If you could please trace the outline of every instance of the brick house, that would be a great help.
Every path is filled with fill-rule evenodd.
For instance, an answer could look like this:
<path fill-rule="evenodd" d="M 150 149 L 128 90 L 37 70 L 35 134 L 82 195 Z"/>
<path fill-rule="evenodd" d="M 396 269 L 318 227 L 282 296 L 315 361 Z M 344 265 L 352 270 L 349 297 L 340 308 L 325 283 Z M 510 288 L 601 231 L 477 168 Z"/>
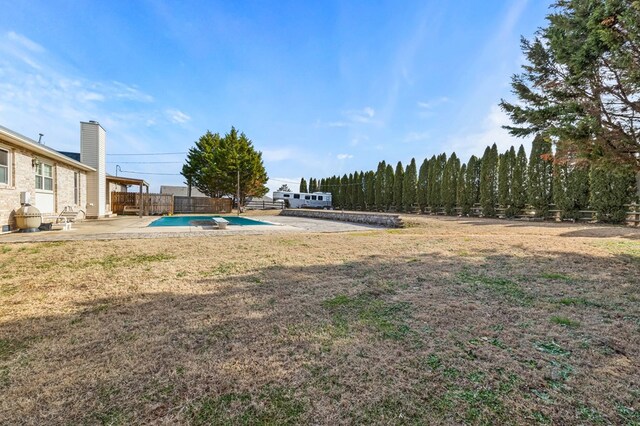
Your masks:
<path fill-rule="evenodd" d="M 38 208 L 43 215 L 55 216 L 67 208 L 83 211 L 86 218 L 99 218 L 111 215 L 110 197 L 111 191 L 126 191 L 128 185 L 137 183 L 135 179 L 113 177 L 106 174 L 106 132 L 96 121 L 81 122 L 81 149 L 79 153 L 57 151 L 34 140 L 4 127 L 0 126 L 0 231 L 5 232 L 15 229 L 14 213 L 20 206 L 20 192 L 30 193 L 30 203 Z"/>

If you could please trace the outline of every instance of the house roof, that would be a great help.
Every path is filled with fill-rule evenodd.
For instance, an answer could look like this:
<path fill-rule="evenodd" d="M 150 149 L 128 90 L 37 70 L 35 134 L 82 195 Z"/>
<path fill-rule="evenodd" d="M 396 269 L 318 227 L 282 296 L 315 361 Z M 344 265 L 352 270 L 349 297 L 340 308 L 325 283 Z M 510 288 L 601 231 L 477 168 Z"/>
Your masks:
<path fill-rule="evenodd" d="M 175 186 L 161 185 L 160 190 L 160 194 L 171 194 L 175 196 L 188 196 L 188 188 L 185 186 Z M 192 187 L 191 194 L 192 197 L 209 197 L 204 194 L 194 187 Z"/>
<path fill-rule="evenodd" d="M 109 181 L 121 184 L 128 185 L 140 185 L 148 187 L 150 185 L 144 179 L 132 178 L 125 177 L 121 176 L 115 176 L 107 174 L 106 176 L 106 180 Z"/>
<path fill-rule="evenodd" d="M 51 148 L 39 143 L 32 139 L 11 130 L 0 125 L 0 140 L 5 142 L 30 151 L 38 155 L 64 163 L 73 166 L 78 169 L 86 171 L 95 171 L 95 169 Z"/>

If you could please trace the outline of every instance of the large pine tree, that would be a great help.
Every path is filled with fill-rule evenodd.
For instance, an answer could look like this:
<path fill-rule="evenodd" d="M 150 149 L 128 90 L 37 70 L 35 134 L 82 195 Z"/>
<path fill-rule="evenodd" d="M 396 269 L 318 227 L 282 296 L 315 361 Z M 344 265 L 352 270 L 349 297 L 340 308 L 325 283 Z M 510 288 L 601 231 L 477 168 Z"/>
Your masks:
<path fill-rule="evenodd" d="M 365 184 L 365 204 L 366 210 L 370 211 L 374 210 L 375 202 L 375 184 L 376 186 L 375 177 L 375 172 L 371 171 L 367 171 L 364 178 Z"/>

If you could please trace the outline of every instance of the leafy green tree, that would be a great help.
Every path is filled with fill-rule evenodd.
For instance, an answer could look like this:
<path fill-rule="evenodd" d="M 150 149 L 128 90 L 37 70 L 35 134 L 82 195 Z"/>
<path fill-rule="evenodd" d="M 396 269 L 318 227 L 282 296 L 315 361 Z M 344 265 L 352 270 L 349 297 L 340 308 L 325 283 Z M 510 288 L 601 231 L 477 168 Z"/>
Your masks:
<path fill-rule="evenodd" d="M 596 211 L 597 219 L 602 222 L 621 223 L 625 221 L 627 209 L 624 204 L 631 202 L 635 197 L 634 191 L 636 183 L 635 173 L 631 166 L 622 167 L 621 166 L 602 163 L 592 165 L 590 182 L 591 188 L 591 205 Z"/>
<path fill-rule="evenodd" d="M 259 197 L 264 195 L 269 191 L 265 184 L 268 178 L 262 159 L 262 154 L 254 149 L 252 142 L 248 139 L 244 133 L 240 133 L 233 127 L 223 138 L 218 134 L 213 134 L 209 131 L 196 142 L 195 147 L 190 149 L 183 170 L 186 174 L 185 178 L 193 182 L 200 191 L 211 197 L 231 196 L 238 205 L 242 206 L 247 197 Z M 236 199 L 239 191 L 240 200 Z"/>
<path fill-rule="evenodd" d="M 496 215 L 495 206 L 497 202 L 497 176 L 498 156 L 496 143 L 494 143 L 491 148 L 487 147 L 482 158 L 480 181 L 480 203 L 482 208 L 483 216 L 489 217 L 493 217 Z"/>
<path fill-rule="evenodd" d="M 277 191 L 280 192 L 292 192 L 288 186 L 287 184 L 284 184 L 280 186 Z"/>
<path fill-rule="evenodd" d="M 640 104 L 638 96 L 640 84 L 640 7 L 638 1 L 626 0 L 556 0 L 553 12 L 547 16 L 548 26 L 540 29 L 533 40 L 522 39 L 522 48 L 527 60 L 523 73 L 513 76 L 512 87 L 518 98 L 517 104 L 502 100 L 501 105 L 515 125 L 506 127 L 516 136 L 539 134 L 552 137 L 554 141 L 571 142 L 580 157 L 604 156 L 616 162 L 629 164 L 636 171 L 640 170 L 640 136 L 638 121 L 640 117 Z"/>
<path fill-rule="evenodd" d="M 397 211 L 402 211 L 402 201 L 403 189 L 404 173 L 404 169 L 402 163 L 398 161 L 395 172 L 394 180 L 393 193 L 393 205 Z"/>
<path fill-rule="evenodd" d="M 385 192 L 385 177 L 386 165 L 385 161 L 381 161 L 378 165 L 377 170 L 375 174 L 375 198 L 374 203 L 377 210 L 385 210 L 385 198 L 384 196 Z"/>
<path fill-rule="evenodd" d="M 443 172 L 441 193 L 442 195 L 442 202 L 446 215 L 453 215 L 455 212 L 457 193 L 457 180 L 460 167 L 460 163 L 454 151 L 451 155 L 445 165 Z"/>
<path fill-rule="evenodd" d="M 402 187 L 402 201 L 403 207 L 405 212 L 412 212 L 414 204 L 416 204 L 417 199 L 417 175 L 416 162 L 414 157 L 411 161 L 407 167 L 404 175 L 404 179 Z"/>
<path fill-rule="evenodd" d="M 456 201 L 456 205 L 461 208 L 461 215 L 468 215 L 470 211 L 470 204 L 467 198 L 466 182 L 467 168 L 467 164 L 462 164 L 459 170 L 457 180 Z"/>
<path fill-rule="evenodd" d="M 535 211 L 537 217 L 545 217 L 552 199 L 552 167 L 553 157 L 551 151 L 551 144 L 541 135 L 537 135 L 532 142 L 532 151 L 529 159 L 528 178 L 529 203 Z"/>
<path fill-rule="evenodd" d="M 385 171 L 385 182 L 384 188 L 385 204 L 384 208 L 388 211 L 393 204 L 394 196 L 394 191 L 395 183 L 394 185 L 395 176 L 393 168 L 390 163 L 388 164 Z"/>
<path fill-rule="evenodd" d="M 526 153 L 523 145 L 520 145 L 516 157 L 513 169 L 511 183 L 512 211 L 514 215 L 518 215 L 526 206 L 528 198 L 527 171 L 528 163 Z"/>
<path fill-rule="evenodd" d="M 428 176 L 429 168 L 429 160 L 425 158 L 419 170 L 418 180 L 417 185 L 417 202 L 421 211 L 423 214 L 428 206 L 428 186 L 429 174 Z"/>
<path fill-rule="evenodd" d="M 194 147 L 189 149 L 186 161 L 182 168 L 182 174 L 185 178 L 187 185 L 193 185 L 206 195 L 210 197 L 219 198 L 226 194 L 224 165 L 220 163 L 218 156 L 218 150 L 221 138 L 219 134 L 208 131 L 196 141 Z"/>

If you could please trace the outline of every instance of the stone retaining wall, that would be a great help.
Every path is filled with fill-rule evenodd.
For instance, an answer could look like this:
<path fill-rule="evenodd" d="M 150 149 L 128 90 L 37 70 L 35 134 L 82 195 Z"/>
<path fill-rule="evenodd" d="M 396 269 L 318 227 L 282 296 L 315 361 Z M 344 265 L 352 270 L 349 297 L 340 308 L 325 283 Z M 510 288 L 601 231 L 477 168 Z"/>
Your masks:
<path fill-rule="evenodd" d="M 401 218 L 396 214 L 391 214 L 367 212 L 358 212 L 330 210 L 294 209 L 286 209 L 281 211 L 280 215 L 321 219 L 340 221 L 373 225 L 394 228 L 400 228 L 404 226 Z"/>

